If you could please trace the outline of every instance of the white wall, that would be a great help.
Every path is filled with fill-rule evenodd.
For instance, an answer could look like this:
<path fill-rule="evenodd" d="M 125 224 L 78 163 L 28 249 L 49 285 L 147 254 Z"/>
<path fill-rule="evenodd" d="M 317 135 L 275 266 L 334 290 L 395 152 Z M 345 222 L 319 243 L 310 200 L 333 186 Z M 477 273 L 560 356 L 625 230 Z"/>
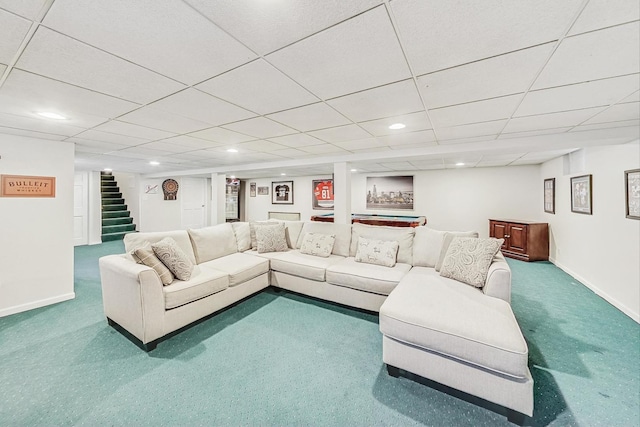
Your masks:
<path fill-rule="evenodd" d="M 625 207 L 624 171 L 640 168 L 640 147 L 637 143 L 584 149 L 583 170 L 564 175 L 566 168 L 562 158 L 555 159 L 541 165 L 540 192 L 543 178 L 556 178 L 556 214 L 540 213 L 545 221 L 550 224 L 550 257 L 553 262 L 634 319 L 640 322 L 640 221 L 626 218 Z M 593 215 L 572 213 L 570 209 L 570 177 L 592 173 L 593 193 Z"/>
<path fill-rule="evenodd" d="M 0 174 L 6 174 L 56 177 L 56 198 L 0 198 L 0 317 L 74 298 L 73 268 L 74 264 L 73 241 L 74 144 L 70 143 L 40 140 L 31 138 L 0 134 Z"/>

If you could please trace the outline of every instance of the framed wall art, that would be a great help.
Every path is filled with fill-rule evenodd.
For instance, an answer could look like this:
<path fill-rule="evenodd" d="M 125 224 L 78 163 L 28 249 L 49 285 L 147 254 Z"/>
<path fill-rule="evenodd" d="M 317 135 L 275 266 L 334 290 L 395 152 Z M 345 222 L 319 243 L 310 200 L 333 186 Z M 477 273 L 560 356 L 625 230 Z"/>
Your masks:
<path fill-rule="evenodd" d="M 271 186 L 272 196 L 272 204 L 293 204 L 293 181 L 280 181 L 278 182 L 272 182 Z"/>
<path fill-rule="evenodd" d="M 56 194 L 56 177 L 44 176 L 5 175 L 0 175 L 0 197 L 35 198 L 55 198 Z"/>
<path fill-rule="evenodd" d="M 625 182 L 626 218 L 640 220 L 640 169 L 636 169 L 632 170 L 628 170 L 624 172 L 625 176 Z"/>
<path fill-rule="evenodd" d="M 548 213 L 555 214 L 555 178 L 544 179 L 544 212 Z"/>
<path fill-rule="evenodd" d="M 592 215 L 592 175 L 587 175 L 579 176 L 570 178 L 571 188 L 571 211 L 576 213 Z"/>
<path fill-rule="evenodd" d="M 260 195 L 269 195 L 269 187 L 267 186 L 260 186 L 258 187 L 257 188 L 257 194 Z"/>
<path fill-rule="evenodd" d="M 413 188 L 413 176 L 388 176 L 384 177 L 367 177 L 366 186 L 366 209 L 372 209 L 407 210 L 413 210 L 414 197 Z"/>
<path fill-rule="evenodd" d="M 323 180 L 312 180 L 312 209 L 317 210 L 330 210 L 334 209 L 333 179 L 325 179 Z"/>
<path fill-rule="evenodd" d="M 251 182 L 249 183 L 250 191 L 250 197 L 256 197 L 256 184 L 255 182 Z"/>

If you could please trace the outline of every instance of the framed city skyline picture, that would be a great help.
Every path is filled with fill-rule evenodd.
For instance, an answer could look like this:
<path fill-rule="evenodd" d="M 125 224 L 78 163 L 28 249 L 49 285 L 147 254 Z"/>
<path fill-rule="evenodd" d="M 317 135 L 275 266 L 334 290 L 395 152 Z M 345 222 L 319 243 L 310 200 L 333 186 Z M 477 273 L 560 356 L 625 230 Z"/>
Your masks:
<path fill-rule="evenodd" d="M 413 176 L 386 176 L 384 177 L 367 177 L 366 186 L 366 208 L 374 210 L 378 209 L 391 210 L 414 210 Z"/>

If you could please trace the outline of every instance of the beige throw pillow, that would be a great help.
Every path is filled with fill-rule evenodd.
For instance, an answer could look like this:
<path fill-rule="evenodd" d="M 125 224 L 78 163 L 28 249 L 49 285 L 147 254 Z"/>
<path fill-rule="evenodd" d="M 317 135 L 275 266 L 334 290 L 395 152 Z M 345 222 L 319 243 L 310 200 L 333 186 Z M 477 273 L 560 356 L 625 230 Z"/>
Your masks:
<path fill-rule="evenodd" d="M 194 266 L 182 249 L 178 245 L 174 239 L 170 238 L 165 238 L 160 241 L 151 245 L 154 252 L 160 260 L 173 274 L 177 279 L 185 281 L 189 280 L 193 271 Z"/>
<path fill-rule="evenodd" d="M 300 250 L 301 253 L 325 258 L 330 256 L 335 242 L 335 234 L 327 235 L 329 234 L 315 233 L 306 233 L 303 238 Z"/>
<path fill-rule="evenodd" d="M 446 253 L 451 242 L 454 237 L 463 237 L 478 238 L 478 232 L 446 232 L 442 240 L 442 244 L 439 258 L 435 266 L 435 270 L 439 272 L 445 257 Z"/>
<path fill-rule="evenodd" d="M 280 223 L 273 226 L 260 226 L 255 228 L 257 244 L 257 249 L 258 253 L 273 252 L 283 252 L 289 249 L 287 244 L 284 224 Z"/>
<path fill-rule="evenodd" d="M 263 221 L 259 222 L 249 222 L 250 230 L 251 249 L 257 249 L 257 244 L 256 229 L 262 227 L 271 227 L 283 225 L 282 223 L 271 221 Z"/>
<path fill-rule="evenodd" d="M 355 256 L 355 261 L 360 262 L 384 266 L 391 267 L 395 266 L 399 246 L 399 242 L 395 241 L 387 241 L 368 239 L 363 237 L 359 237 L 357 249 Z"/>
<path fill-rule="evenodd" d="M 157 258 L 149 242 L 146 242 L 143 246 L 136 249 L 131 252 L 132 257 L 137 263 L 146 265 L 156 271 L 163 285 L 170 285 L 173 281 L 174 277 L 170 270 Z"/>
<path fill-rule="evenodd" d="M 476 238 L 454 237 L 449 246 L 443 262 L 440 273 L 441 276 L 457 280 L 481 289 L 485 284 L 489 268 L 492 262 L 494 257 L 499 250 L 504 240 L 491 238 L 485 239 Z"/>

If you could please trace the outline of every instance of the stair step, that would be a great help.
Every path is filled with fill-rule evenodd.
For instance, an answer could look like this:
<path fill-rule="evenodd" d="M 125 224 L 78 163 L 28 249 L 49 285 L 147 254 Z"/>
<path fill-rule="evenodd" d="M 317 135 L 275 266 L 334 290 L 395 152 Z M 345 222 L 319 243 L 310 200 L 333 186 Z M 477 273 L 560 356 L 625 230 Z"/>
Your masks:
<path fill-rule="evenodd" d="M 102 210 L 105 211 L 126 211 L 127 209 L 127 205 L 125 204 L 103 204 L 102 206 Z"/>
<path fill-rule="evenodd" d="M 102 199 L 118 199 L 122 198 L 122 193 L 118 192 L 103 192 L 101 196 Z"/>
<path fill-rule="evenodd" d="M 115 181 L 115 177 L 111 175 L 101 175 L 101 182 Z"/>
<path fill-rule="evenodd" d="M 102 241 L 104 242 L 108 241 L 121 240 L 123 239 L 125 235 L 136 231 L 127 231 L 125 232 L 112 233 L 102 234 Z"/>
<path fill-rule="evenodd" d="M 122 216 L 124 217 L 112 218 L 103 218 L 102 221 L 102 227 L 107 226 L 120 225 L 131 224 L 133 223 L 133 219 L 134 218 Z"/>
<path fill-rule="evenodd" d="M 125 218 L 130 216 L 130 211 L 126 210 L 110 211 L 105 211 L 103 210 L 102 214 L 102 218 L 103 220 L 108 219 L 121 218 Z"/>
<path fill-rule="evenodd" d="M 124 200 L 123 198 L 114 198 L 110 199 L 108 198 L 104 199 L 103 197 L 102 201 L 102 205 L 103 207 L 107 205 L 123 205 L 125 201 Z"/>
<path fill-rule="evenodd" d="M 136 225 L 134 224 L 127 224 L 123 225 L 118 225 L 102 226 L 102 234 L 109 234 L 123 232 L 131 231 L 135 231 Z"/>
<path fill-rule="evenodd" d="M 110 186 L 101 186 L 101 192 L 104 193 L 111 193 L 116 192 L 116 193 L 120 191 L 118 186 L 117 185 L 114 185 Z M 113 183 L 116 184 L 118 183 Z"/>
<path fill-rule="evenodd" d="M 112 187 L 117 186 L 117 182 L 114 180 L 101 180 L 101 186 L 104 187 Z"/>

